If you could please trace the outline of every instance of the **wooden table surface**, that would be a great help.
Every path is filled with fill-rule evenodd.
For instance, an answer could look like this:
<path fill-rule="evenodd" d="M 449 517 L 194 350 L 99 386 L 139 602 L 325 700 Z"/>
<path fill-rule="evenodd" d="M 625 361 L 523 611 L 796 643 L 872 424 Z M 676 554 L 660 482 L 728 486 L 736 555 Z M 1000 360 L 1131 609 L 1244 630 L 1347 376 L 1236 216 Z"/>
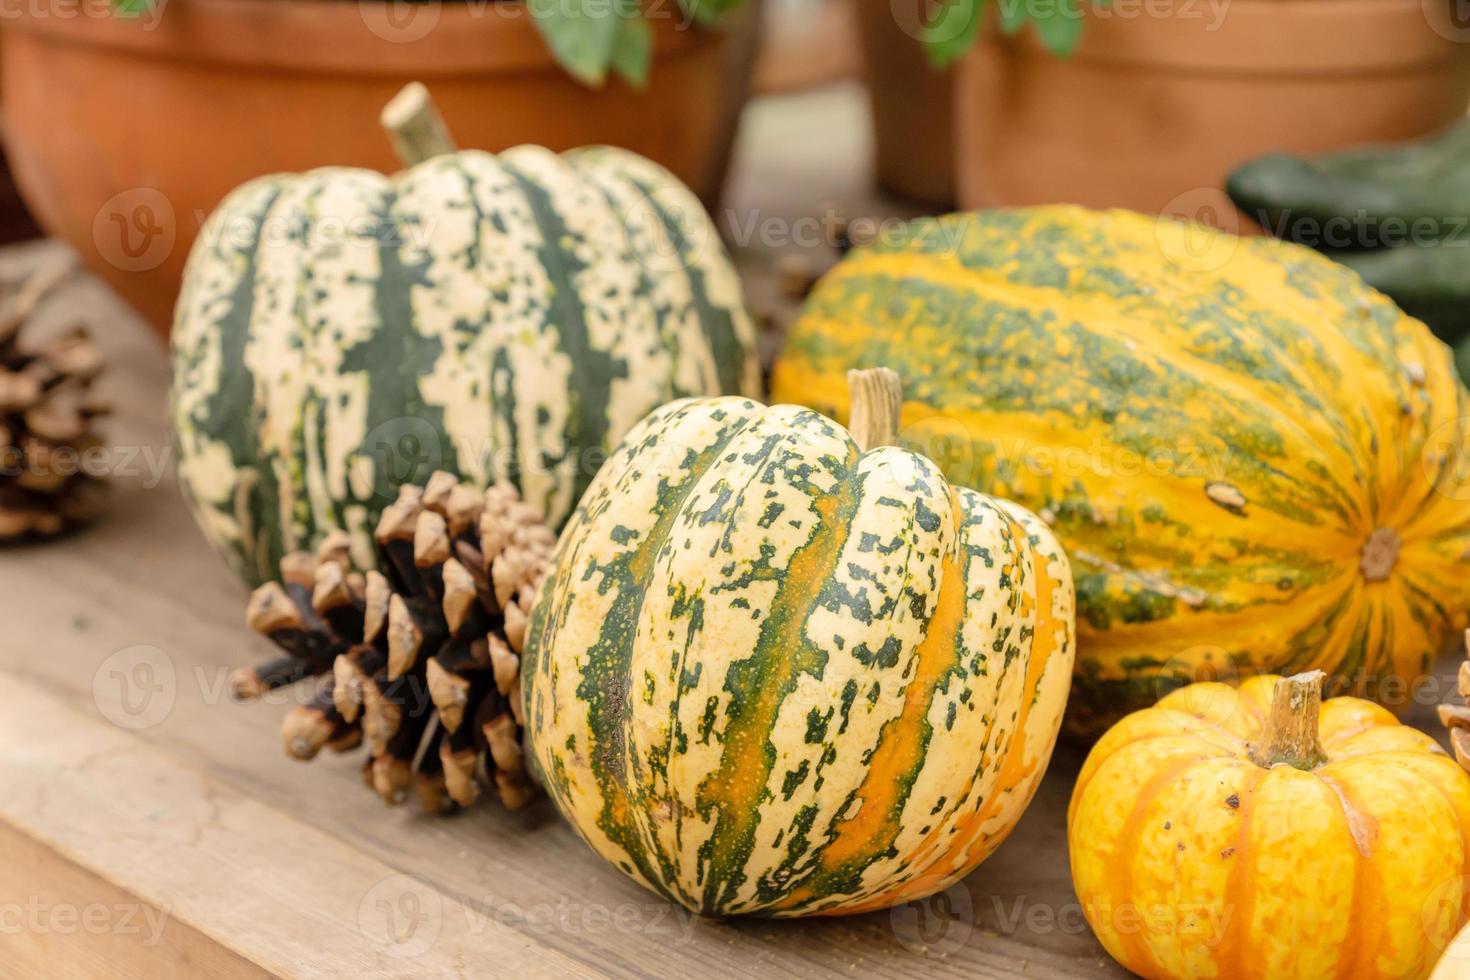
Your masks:
<path fill-rule="evenodd" d="M 361 783 L 357 753 L 298 764 L 283 757 L 277 731 L 291 697 L 242 706 L 229 701 L 225 680 L 231 668 L 268 657 L 270 646 L 242 626 L 246 592 L 208 548 L 187 513 L 170 469 L 165 407 L 168 368 L 163 345 L 99 283 L 84 277 L 42 312 L 46 321 L 89 323 L 109 352 L 115 485 L 104 520 L 68 540 L 0 552 L 0 977 L 229 977 L 707 976 L 1058 977 L 1123 975 L 1089 933 L 1069 882 L 1063 821 L 1082 750 L 1064 744 L 1017 831 L 986 864 L 959 885 L 923 904 L 858 917 L 797 922 L 701 920 L 667 905 L 601 863 L 543 801 L 514 816 L 489 803 L 449 818 L 425 817 L 412 805 L 390 810 Z M 833 199 L 857 211 L 894 211 L 869 199 L 860 93 L 842 88 L 765 102 L 747 120 L 730 201 L 734 213 L 773 223 L 817 215 Z M 753 293 L 770 297 L 772 255 L 802 248 L 769 228 L 738 249 Z M 0 252 L 0 275 L 10 277 L 58 246 L 40 245 Z M 831 141 L 810 139 L 815 124 Z M 1416 717 L 1432 728 L 1428 705 Z"/>

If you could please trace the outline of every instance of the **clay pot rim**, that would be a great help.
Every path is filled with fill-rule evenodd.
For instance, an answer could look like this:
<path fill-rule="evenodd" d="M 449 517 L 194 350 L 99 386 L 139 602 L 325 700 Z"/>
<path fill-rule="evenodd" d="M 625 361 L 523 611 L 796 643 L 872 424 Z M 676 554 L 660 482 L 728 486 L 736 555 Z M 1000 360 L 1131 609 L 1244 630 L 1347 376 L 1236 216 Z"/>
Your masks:
<path fill-rule="evenodd" d="M 1284 76 L 1425 71 L 1466 59 L 1470 51 L 1470 30 L 1458 29 L 1460 40 L 1439 32 L 1429 19 L 1432 0 L 1212 0 L 1224 9 L 1216 30 L 1206 29 L 1213 17 L 1210 0 L 1114 0 L 1114 11 L 1099 17 L 1089 13 L 1080 45 L 1070 60 L 1091 66 L 1118 68 L 1160 68 L 1200 74 L 1274 74 Z M 1030 29 L 1007 39 L 991 24 L 988 39 L 1027 57 L 1055 58 Z M 1116 9 L 1124 6 L 1148 8 L 1161 3 L 1190 10 L 1190 16 L 1155 17 L 1139 12 L 1130 17 L 1117 16 Z M 1085 9 L 1091 10 L 1089 0 L 1079 0 Z"/>
<path fill-rule="evenodd" d="M 551 54 L 521 0 L 434 0 L 414 7 L 430 20 L 395 26 L 389 7 L 406 8 L 392 0 L 165 0 L 155 21 L 145 11 L 132 19 L 103 15 L 111 0 L 75 0 L 66 6 L 79 11 L 68 17 L 46 12 L 44 0 L 0 0 L 0 9 L 13 13 L 4 21 L 4 30 L 40 35 L 49 43 L 111 49 L 119 55 L 304 74 L 437 77 L 530 72 L 567 73 Z M 671 1 L 656 6 L 664 15 L 651 17 L 654 59 L 673 57 L 718 42 L 720 30 L 702 26 L 682 27 Z"/>

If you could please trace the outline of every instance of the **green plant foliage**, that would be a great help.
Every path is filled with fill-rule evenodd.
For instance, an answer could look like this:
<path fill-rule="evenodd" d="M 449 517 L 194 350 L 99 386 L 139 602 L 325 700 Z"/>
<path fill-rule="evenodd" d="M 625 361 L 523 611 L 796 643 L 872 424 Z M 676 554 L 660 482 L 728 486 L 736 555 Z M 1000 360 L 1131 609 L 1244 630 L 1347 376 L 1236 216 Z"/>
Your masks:
<path fill-rule="evenodd" d="M 610 65 L 612 70 L 635 88 L 641 89 L 646 87 L 651 62 L 652 32 L 650 25 L 644 20 L 637 18 L 620 18 L 614 42 Z"/>
<path fill-rule="evenodd" d="M 651 14 L 644 12 L 638 0 L 526 0 L 531 16 L 557 61 L 584 84 L 595 87 L 603 85 L 611 72 L 636 88 L 646 87 L 652 58 L 652 30 L 648 21 Z M 742 0 L 680 0 L 679 8 L 691 23 L 712 26 L 726 13 L 738 6 Z M 669 7 L 659 7 L 659 16 L 671 16 Z"/>
<path fill-rule="evenodd" d="M 1054 0 L 1054 2 L 1038 2 L 1028 13 L 1042 42 L 1053 54 L 1063 57 L 1071 56 L 1081 39 L 1084 25 L 1081 11 L 1075 0 Z"/>
<path fill-rule="evenodd" d="M 1084 30 L 1083 14 L 1077 0 L 998 0 L 997 18 L 1002 34 L 1013 37 L 1028 23 L 1032 24 L 1044 46 L 1058 57 L 1068 57 L 1075 51 Z M 924 31 L 924 40 L 931 61 L 940 68 L 949 65 L 971 48 L 979 36 L 986 16 L 986 0 L 947 0 L 937 17 Z M 1109 0 L 1098 0 L 1101 6 Z"/>
<path fill-rule="evenodd" d="M 647 86 L 652 58 L 652 31 L 639 0 L 524 0 L 532 19 L 557 62 L 578 80 L 591 87 L 601 87 L 611 72 L 639 90 Z M 679 0 L 678 7 L 690 22 L 709 26 L 717 22 L 724 14 L 738 7 L 743 0 Z M 112 0 L 112 10 L 119 17 L 135 17 L 159 0 Z M 660 6 L 660 16 L 673 16 L 668 6 Z"/>
<path fill-rule="evenodd" d="M 628 0 L 528 0 L 527 6 L 537 27 L 557 61 L 578 80 L 593 87 L 602 85 L 622 50 L 619 74 L 637 85 L 624 69 L 632 67 L 637 77 L 637 57 L 628 53 L 636 42 L 630 44 L 623 30 L 624 24 L 639 14 L 636 5 Z M 642 55 L 642 77 L 646 80 L 648 45 L 644 43 Z"/>

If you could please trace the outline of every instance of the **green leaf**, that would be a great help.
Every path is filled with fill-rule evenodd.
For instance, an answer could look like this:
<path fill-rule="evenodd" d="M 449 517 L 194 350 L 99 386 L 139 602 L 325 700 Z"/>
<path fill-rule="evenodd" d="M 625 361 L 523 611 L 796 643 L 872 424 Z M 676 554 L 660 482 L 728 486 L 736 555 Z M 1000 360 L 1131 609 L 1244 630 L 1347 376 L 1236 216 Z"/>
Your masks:
<path fill-rule="evenodd" d="M 640 16 L 621 17 L 611 56 L 611 68 L 633 88 L 641 90 L 647 87 L 652 53 L 652 31 L 649 23 Z"/>
<path fill-rule="evenodd" d="M 1076 4 L 1076 0 L 1051 0 L 1047 2 L 1033 4 L 1031 14 L 1037 33 L 1045 47 L 1058 57 L 1068 57 L 1074 52 L 1081 38 L 1084 28 L 1083 16 Z"/>
<path fill-rule="evenodd" d="M 533 20 L 556 60 L 577 79 L 591 86 L 602 86 L 613 60 L 615 44 L 623 20 L 617 0 L 531 0 L 529 7 Z"/>
<path fill-rule="evenodd" d="M 1028 11 L 1027 0 L 999 0 L 998 6 L 1000 23 L 1003 34 L 1009 37 L 1016 35 L 1028 20 Z"/>
<path fill-rule="evenodd" d="M 931 62 L 938 67 L 945 67 L 961 57 L 973 44 L 978 35 L 983 16 L 985 0 L 947 0 L 936 19 L 924 29 L 924 39 Z"/>

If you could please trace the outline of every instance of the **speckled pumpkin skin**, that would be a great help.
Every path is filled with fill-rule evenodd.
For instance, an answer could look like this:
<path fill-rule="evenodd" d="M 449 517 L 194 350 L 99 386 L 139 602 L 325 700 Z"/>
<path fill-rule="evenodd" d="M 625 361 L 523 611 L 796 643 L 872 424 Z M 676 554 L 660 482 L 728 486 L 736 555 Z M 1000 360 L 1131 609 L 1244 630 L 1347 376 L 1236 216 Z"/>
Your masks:
<path fill-rule="evenodd" d="M 1060 207 L 985 212 L 914 222 L 907 232 L 853 253 L 819 283 L 774 370 L 773 395 L 843 418 L 846 370 L 888 364 L 903 378 L 903 443 L 937 460 L 950 481 L 1021 502 L 1045 518 L 1069 552 L 1078 591 L 1079 658 L 1068 726 L 1086 734 L 1184 684 L 1321 668 L 1339 679 L 1333 689 L 1398 706 L 1464 622 L 1470 603 L 1470 480 L 1467 471 L 1467 396 L 1443 344 L 1350 272 L 1310 250 L 1264 238 L 1236 238 L 1203 227 L 1127 213 Z M 1369 558 L 1388 568 L 1381 579 L 1364 573 Z M 1379 529 L 1380 554 L 1364 551 Z"/>
<path fill-rule="evenodd" d="M 1147 978 L 1409 978 L 1426 976 L 1466 918 L 1465 874 L 1470 871 L 1470 778 L 1427 734 L 1399 724 L 1390 711 L 1349 696 L 1323 702 L 1318 730 L 1327 761 L 1310 772 L 1279 764 L 1267 769 L 1250 760 L 1250 747 L 1261 739 L 1276 677 L 1257 676 L 1236 689 L 1220 684 L 1193 684 L 1126 718 L 1101 737 L 1084 764 L 1069 807 L 1068 834 L 1074 884 L 1085 915 L 1108 952 L 1129 970 Z"/>
<path fill-rule="evenodd" d="M 1073 661 L 1073 594 L 1065 555 L 1041 521 L 1013 504 L 949 485 L 928 459 L 895 447 L 861 453 L 845 429 L 810 410 L 730 398 L 679 402 L 651 414 L 604 467 L 562 536 L 555 565 L 535 608 L 522 667 L 528 740 L 548 793 L 595 851 L 648 888 L 701 914 L 786 916 L 848 913 L 884 907 L 939 891 L 974 868 L 1007 836 L 1037 788 L 1058 733 Z"/>
<path fill-rule="evenodd" d="M 314 546 L 329 529 L 349 531 L 360 568 L 375 561 L 370 532 L 399 487 L 444 469 L 477 486 L 507 478 L 559 528 L 607 455 L 652 408 L 678 397 L 759 393 L 754 333 L 734 270 L 706 212 L 692 193 L 658 165 L 628 151 L 596 146 L 562 154 L 523 145 L 498 154 L 470 151 L 441 155 L 393 176 L 345 167 L 263 177 L 236 189 L 206 221 L 190 255 L 172 334 L 174 377 L 172 408 L 180 481 L 205 536 L 251 585 L 275 577 L 282 553 Z"/>

